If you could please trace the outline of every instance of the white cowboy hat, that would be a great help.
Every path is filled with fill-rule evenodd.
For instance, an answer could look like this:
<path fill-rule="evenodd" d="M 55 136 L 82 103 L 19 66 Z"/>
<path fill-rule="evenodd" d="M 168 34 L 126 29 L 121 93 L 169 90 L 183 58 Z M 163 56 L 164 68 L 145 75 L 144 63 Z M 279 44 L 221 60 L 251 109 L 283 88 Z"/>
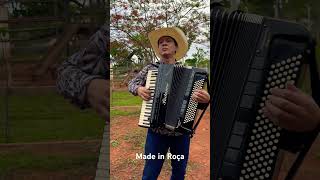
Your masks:
<path fill-rule="evenodd" d="M 184 57 L 186 54 L 188 50 L 188 43 L 187 38 L 182 30 L 176 27 L 172 27 L 168 28 L 161 28 L 153 31 L 148 34 L 148 37 L 150 41 L 152 47 L 156 55 L 161 58 L 161 56 L 159 52 L 158 41 L 161 37 L 165 36 L 169 36 L 171 37 L 177 42 L 178 48 L 175 55 L 175 59 L 178 60 Z"/>

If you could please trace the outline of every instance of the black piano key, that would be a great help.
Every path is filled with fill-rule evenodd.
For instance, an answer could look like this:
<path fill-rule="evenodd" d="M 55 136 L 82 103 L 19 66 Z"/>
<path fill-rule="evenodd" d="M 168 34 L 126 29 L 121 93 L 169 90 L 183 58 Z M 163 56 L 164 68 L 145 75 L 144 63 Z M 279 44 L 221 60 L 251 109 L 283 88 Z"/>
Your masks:
<path fill-rule="evenodd" d="M 253 63 L 251 67 L 255 69 L 263 69 L 264 67 L 265 59 L 264 61 L 265 57 L 255 57 L 255 60 L 254 58 Z"/>
<path fill-rule="evenodd" d="M 238 135 L 242 136 L 243 135 L 246 133 L 247 125 L 247 123 L 240 122 L 236 121 L 233 127 L 233 129 L 232 133 Z"/>
<path fill-rule="evenodd" d="M 243 95 L 241 99 L 240 107 L 242 108 L 246 108 L 251 109 L 253 106 L 255 98 L 255 96 Z"/>
<path fill-rule="evenodd" d="M 251 95 L 256 95 L 259 85 L 258 83 L 248 82 L 247 83 L 245 87 L 244 94 Z"/>
<path fill-rule="evenodd" d="M 228 148 L 225 154 L 224 160 L 228 162 L 233 163 L 235 164 L 239 162 L 240 155 L 240 151 L 238 150 L 233 149 L 229 148 Z"/>
<path fill-rule="evenodd" d="M 263 72 L 262 70 L 251 69 L 249 74 L 248 81 L 257 82 L 257 83 L 261 82 L 262 78 Z"/>
<path fill-rule="evenodd" d="M 232 148 L 239 149 L 240 149 L 242 144 L 243 138 L 242 136 L 236 135 L 231 135 L 230 142 L 229 140 L 229 144 L 228 146 Z"/>

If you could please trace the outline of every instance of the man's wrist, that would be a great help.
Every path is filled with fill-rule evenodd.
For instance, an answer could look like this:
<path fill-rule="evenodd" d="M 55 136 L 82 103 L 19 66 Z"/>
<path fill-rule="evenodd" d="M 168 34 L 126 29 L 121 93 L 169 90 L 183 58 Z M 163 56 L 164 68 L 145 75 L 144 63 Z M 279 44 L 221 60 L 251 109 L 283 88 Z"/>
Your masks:
<path fill-rule="evenodd" d="M 138 95 L 139 95 L 139 88 L 143 87 L 141 85 L 137 85 L 136 89 L 135 90 L 135 94 Z"/>

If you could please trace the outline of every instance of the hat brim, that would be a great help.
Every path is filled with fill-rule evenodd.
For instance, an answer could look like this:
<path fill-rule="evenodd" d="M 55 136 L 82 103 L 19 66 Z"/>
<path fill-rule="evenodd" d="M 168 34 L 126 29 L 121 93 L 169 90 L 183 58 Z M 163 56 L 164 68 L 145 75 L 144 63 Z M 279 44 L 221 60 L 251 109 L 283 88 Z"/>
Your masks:
<path fill-rule="evenodd" d="M 174 28 L 163 28 L 155 30 L 149 33 L 148 36 L 149 39 L 152 47 L 156 55 L 161 58 L 160 51 L 159 53 L 158 41 L 161 37 L 165 36 L 169 36 L 173 38 L 177 42 L 178 48 L 175 55 L 175 59 L 178 60 L 179 60 L 185 56 L 188 50 L 188 44 L 187 39 L 182 30 L 178 29 L 180 28 L 172 27 Z"/>

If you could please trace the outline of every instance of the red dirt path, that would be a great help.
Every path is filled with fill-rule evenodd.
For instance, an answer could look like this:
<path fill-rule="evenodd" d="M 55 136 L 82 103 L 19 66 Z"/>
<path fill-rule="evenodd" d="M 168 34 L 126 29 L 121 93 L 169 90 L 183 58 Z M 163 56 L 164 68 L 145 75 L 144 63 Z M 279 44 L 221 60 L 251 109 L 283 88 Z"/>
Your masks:
<path fill-rule="evenodd" d="M 141 175 L 143 170 L 144 162 L 143 160 L 136 160 L 135 153 L 143 153 L 143 147 L 137 147 L 136 144 L 143 144 L 145 140 L 146 129 L 137 126 L 138 118 L 137 116 L 133 116 L 129 117 L 115 117 L 111 118 L 111 143 L 110 147 L 111 165 L 111 180 L 136 179 L 141 179 Z M 194 136 L 191 141 L 191 146 L 186 178 L 188 180 L 194 180 L 209 179 L 210 175 L 210 150 L 209 112 L 207 111 Z M 171 169 L 169 161 L 167 159 L 162 170 L 159 179 L 169 179 L 171 174 Z M 138 142 L 131 139 L 130 135 L 139 140 Z"/>

